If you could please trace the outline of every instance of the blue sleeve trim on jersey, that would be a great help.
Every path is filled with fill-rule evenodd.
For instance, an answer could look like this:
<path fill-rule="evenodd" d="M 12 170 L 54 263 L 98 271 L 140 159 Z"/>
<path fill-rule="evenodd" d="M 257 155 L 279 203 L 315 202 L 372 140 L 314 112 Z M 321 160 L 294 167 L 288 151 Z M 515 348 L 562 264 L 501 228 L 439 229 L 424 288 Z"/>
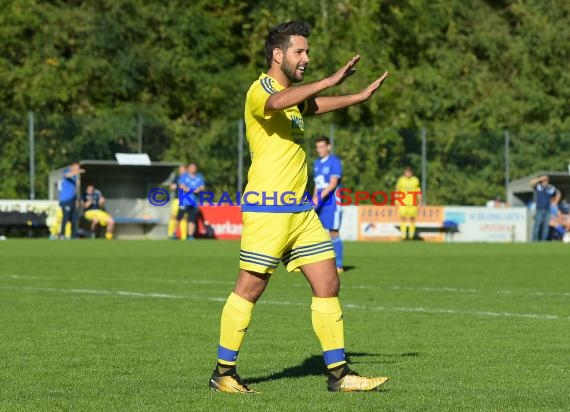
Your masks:
<path fill-rule="evenodd" d="M 339 362 L 345 361 L 345 353 L 344 348 L 338 348 L 340 349 L 335 349 L 323 352 L 324 361 L 326 365 L 328 365 Z"/>
<path fill-rule="evenodd" d="M 218 359 L 219 359 L 230 362 L 235 362 L 237 358 L 238 352 L 239 351 L 234 351 L 226 348 L 220 345 L 219 344 L 218 351 Z"/>
<path fill-rule="evenodd" d="M 312 205 L 309 203 L 304 204 L 296 205 L 267 205 L 245 204 L 241 204 L 241 212 L 254 212 L 277 213 L 296 213 L 308 211 L 312 209 Z"/>
<path fill-rule="evenodd" d="M 266 92 L 270 94 L 278 93 L 277 92 L 277 90 L 273 87 L 271 83 L 271 79 L 268 77 L 267 77 L 260 80 L 261 85 Z"/>

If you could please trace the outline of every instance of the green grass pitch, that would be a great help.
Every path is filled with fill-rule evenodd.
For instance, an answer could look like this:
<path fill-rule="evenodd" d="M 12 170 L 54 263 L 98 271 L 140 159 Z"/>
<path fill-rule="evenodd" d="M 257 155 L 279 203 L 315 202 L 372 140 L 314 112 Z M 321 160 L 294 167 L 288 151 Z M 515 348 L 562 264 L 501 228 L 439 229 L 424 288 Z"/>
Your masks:
<path fill-rule="evenodd" d="M 261 394 L 246 396 L 210 392 L 206 384 L 215 363 L 220 311 L 237 273 L 239 242 L 212 241 L 55 241 L 11 239 L 0 244 L 0 410 L 270 410 L 327 411 L 350 410 L 568 410 L 568 385 L 570 381 L 570 246 L 561 244 L 503 244 L 345 243 L 346 264 L 353 268 L 342 275 L 341 303 L 344 309 L 347 351 L 354 369 L 363 374 L 381 374 L 392 378 L 380 392 L 345 394 L 327 393 L 319 344 L 311 329 L 310 290 L 301 274 L 290 274 L 280 268 L 254 312 L 252 322 L 239 357 L 239 372 Z"/>

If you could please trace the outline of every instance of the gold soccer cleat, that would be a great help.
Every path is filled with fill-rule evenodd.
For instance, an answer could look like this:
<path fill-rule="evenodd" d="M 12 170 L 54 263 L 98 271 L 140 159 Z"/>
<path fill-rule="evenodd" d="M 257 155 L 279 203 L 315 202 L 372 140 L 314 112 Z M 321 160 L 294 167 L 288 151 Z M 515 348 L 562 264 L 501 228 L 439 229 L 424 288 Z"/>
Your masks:
<path fill-rule="evenodd" d="M 328 390 L 332 392 L 355 392 L 370 391 L 377 390 L 382 385 L 390 379 L 387 377 L 375 377 L 371 378 L 367 377 L 363 377 L 352 371 L 338 380 L 328 379 Z"/>
<path fill-rule="evenodd" d="M 241 394 L 257 393 L 248 387 L 237 374 L 227 375 L 221 375 L 215 370 L 209 382 L 209 386 L 213 391 L 217 391 L 231 393 L 243 393 Z"/>

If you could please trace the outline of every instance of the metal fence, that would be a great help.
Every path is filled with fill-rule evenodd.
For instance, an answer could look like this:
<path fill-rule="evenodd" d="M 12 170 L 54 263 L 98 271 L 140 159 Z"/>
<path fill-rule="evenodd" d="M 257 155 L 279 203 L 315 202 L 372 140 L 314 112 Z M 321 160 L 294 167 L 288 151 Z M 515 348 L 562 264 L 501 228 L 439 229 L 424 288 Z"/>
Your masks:
<path fill-rule="evenodd" d="M 36 112 L 23 113 L 18 116 L 0 116 L 0 171 L 2 178 L 0 185 L 0 198 L 47 198 L 47 173 L 74 160 L 113 160 L 116 152 L 147 153 L 153 161 L 196 162 L 206 178 L 209 188 L 217 193 L 239 191 L 245 186 L 250 161 L 243 122 L 237 119 L 218 119 L 206 122 L 188 122 L 155 117 L 151 111 L 131 109 L 101 116 L 69 116 Z M 305 148 L 310 164 L 315 160 L 314 137 L 328 135 L 334 143 L 334 152 L 342 158 L 344 167 L 343 185 L 354 190 L 391 190 L 405 165 L 412 165 L 421 179 L 425 202 L 432 204 L 481 204 L 486 200 L 498 196 L 505 198 L 506 186 L 512 177 L 521 177 L 538 170 L 564 170 L 570 159 L 570 133 L 536 137 L 502 130 L 489 132 L 471 132 L 430 128 L 404 130 L 355 124 L 339 124 L 318 117 L 305 119 Z"/>

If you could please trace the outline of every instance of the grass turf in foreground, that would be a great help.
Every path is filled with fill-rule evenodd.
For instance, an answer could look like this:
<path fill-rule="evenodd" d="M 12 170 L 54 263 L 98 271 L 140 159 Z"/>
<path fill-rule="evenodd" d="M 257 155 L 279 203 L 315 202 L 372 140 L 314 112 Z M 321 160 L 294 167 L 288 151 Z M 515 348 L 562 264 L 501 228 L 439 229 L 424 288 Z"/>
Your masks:
<path fill-rule="evenodd" d="M 239 372 L 261 395 L 237 396 L 210 392 L 206 385 L 215 361 L 220 311 L 236 277 L 239 246 L 238 242 L 96 241 L 54 242 L 35 240 L 9 240 L 0 244 L 0 409 L 89 410 L 228 410 L 244 409 L 295 410 L 418 410 L 492 409 L 497 410 L 564 410 L 568 407 L 567 384 L 569 380 L 570 280 L 567 274 L 569 247 L 558 244 L 412 244 L 346 243 L 346 265 L 354 267 L 342 276 L 341 302 L 344 307 L 347 349 L 353 368 L 363 374 L 378 374 L 392 377 L 381 392 L 358 394 L 332 394 L 327 392 L 319 345 L 310 325 L 310 290 L 302 276 L 279 270 L 255 311 L 240 357 Z"/>

